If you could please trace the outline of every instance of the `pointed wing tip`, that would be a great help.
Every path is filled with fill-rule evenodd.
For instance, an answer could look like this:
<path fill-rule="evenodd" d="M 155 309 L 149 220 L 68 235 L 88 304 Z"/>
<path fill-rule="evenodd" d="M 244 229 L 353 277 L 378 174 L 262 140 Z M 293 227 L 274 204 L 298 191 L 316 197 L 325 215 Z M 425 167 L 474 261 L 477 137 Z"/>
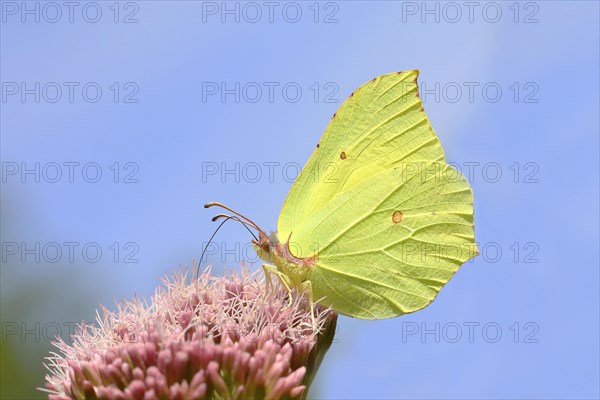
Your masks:
<path fill-rule="evenodd" d="M 407 70 L 403 70 L 394 72 L 392 72 L 381 75 L 378 76 L 370 80 L 372 82 L 384 77 L 390 77 L 398 75 L 403 75 L 414 76 L 412 80 L 416 83 L 418 77 L 420 73 L 420 69 L 411 69 Z"/>
<path fill-rule="evenodd" d="M 475 244 L 475 247 L 473 252 L 471 256 L 467 261 L 468 261 L 477 257 L 481 254 L 477 246 L 477 244 Z"/>
<path fill-rule="evenodd" d="M 420 73 L 420 70 L 417 68 L 413 69 L 411 69 L 399 71 L 392 73 L 389 75 L 398 74 L 414 74 L 416 79 Z"/>

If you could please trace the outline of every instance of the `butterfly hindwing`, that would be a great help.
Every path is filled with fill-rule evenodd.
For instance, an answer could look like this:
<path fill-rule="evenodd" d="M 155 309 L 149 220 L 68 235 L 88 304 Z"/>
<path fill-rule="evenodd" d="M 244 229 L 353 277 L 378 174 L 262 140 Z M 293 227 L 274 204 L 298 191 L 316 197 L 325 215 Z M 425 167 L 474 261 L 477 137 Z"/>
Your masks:
<path fill-rule="evenodd" d="M 474 238 L 473 215 L 473 196 L 469 183 L 458 171 L 443 162 L 424 161 L 403 164 L 377 174 L 335 197 L 317 213 L 300 225 L 291 238 L 296 251 L 310 253 L 317 249 L 316 263 L 308 278 L 312 283 L 315 298 L 324 297 L 324 304 L 333 305 L 338 312 L 366 319 L 391 317 L 415 311 L 428 305 L 463 263 L 477 254 Z"/>

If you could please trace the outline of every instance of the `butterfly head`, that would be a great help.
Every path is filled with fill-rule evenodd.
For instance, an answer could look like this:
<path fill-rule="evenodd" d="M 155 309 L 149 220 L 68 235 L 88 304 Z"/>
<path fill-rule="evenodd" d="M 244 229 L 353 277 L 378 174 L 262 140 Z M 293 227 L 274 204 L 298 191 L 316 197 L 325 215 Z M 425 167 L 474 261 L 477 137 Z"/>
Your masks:
<path fill-rule="evenodd" d="M 222 214 L 218 214 L 211 220 L 215 221 L 222 218 L 227 220 L 232 219 L 242 224 L 251 232 L 254 237 L 252 243 L 258 256 L 264 261 L 277 267 L 279 271 L 290 277 L 294 284 L 299 284 L 304 281 L 308 273 L 312 268 L 316 261 L 316 256 L 305 258 L 299 258 L 294 255 L 290 248 L 291 233 L 284 244 L 280 242 L 275 231 L 269 236 L 254 222 L 245 216 L 222 204 L 215 202 L 205 204 L 205 208 L 216 206 L 229 211 L 235 215 Z M 258 232 L 258 237 L 249 229 L 253 228 Z"/>

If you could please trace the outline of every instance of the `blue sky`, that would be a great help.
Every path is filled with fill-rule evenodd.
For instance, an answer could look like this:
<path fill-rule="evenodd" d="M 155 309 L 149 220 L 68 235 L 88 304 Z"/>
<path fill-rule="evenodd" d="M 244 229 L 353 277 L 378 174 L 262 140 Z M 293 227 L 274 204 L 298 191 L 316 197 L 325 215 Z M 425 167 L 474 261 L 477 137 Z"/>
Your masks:
<path fill-rule="evenodd" d="M 10 303 L 22 291 L 43 287 L 44 297 L 20 306 L 16 322 L 93 320 L 97 303 L 112 304 L 112 299 L 152 293 L 161 275 L 197 258 L 214 228 L 203 202 L 220 200 L 245 213 L 266 229 L 275 229 L 278 213 L 298 166 L 304 165 L 335 109 L 356 87 L 382 73 L 420 68 L 421 98 L 449 159 L 469 176 L 475 193 L 476 235 L 484 254 L 463 266 L 431 306 L 415 314 L 383 321 L 362 321 L 341 316 L 335 342 L 317 378 L 312 396 L 321 398 L 599 398 L 598 124 L 599 96 L 599 50 L 598 3 L 590 1 L 478 2 L 471 7 L 461 2 L 276 2 L 272 9 L 267 3 L 167 1 L 77 3 L 71 18 L 65 5 L 54 9 L 35 2 L 26 2 L 39 15 L 24 13 L 21 2 L 2 2 L 1 38 L 2 132 L 2 301 Z M 231 223 L 216 236 L 220 252 L 207 260 L 215 265 L 236 268 L 249 240 L 247 232 Z M 74 242 L 71 260 L 67 243 Z"/>

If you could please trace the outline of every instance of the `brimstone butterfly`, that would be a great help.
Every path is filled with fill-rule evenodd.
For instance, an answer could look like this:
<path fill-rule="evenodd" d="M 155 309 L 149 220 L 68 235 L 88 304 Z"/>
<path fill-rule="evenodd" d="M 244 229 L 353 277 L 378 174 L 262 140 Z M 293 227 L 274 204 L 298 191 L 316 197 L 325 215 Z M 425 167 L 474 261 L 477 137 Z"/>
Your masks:
<path fill-rule="evenodd" d="M 233 218 L 258 230 L 260 237 L 252 242 L 260 257 L 268 263 L 263 266 L 265 273 L 277 275 L 288 290 L 297 289 L 307 293 L 312 307 L 312 298 L 344 315 L 368 319 L 388 318 L 416 311 L 430 304 L 441 289 L 464 262 L 478 254 L 474 236 L 473 195 L 468 181 L 455 169 L 446 163 L 442 147 L 424 111 L 418 94 L 417 71 L 413 70 L 379 76 L 359 87 L 341 106 L 333 116 L 314 152 L 289 192 L 279 216 L 277 233 L 270 238 L 251 220 L 219 203 L 208 203 L 206 207 L 217 205 L 234 212 L 239 217 L 219 216 Z"/>

